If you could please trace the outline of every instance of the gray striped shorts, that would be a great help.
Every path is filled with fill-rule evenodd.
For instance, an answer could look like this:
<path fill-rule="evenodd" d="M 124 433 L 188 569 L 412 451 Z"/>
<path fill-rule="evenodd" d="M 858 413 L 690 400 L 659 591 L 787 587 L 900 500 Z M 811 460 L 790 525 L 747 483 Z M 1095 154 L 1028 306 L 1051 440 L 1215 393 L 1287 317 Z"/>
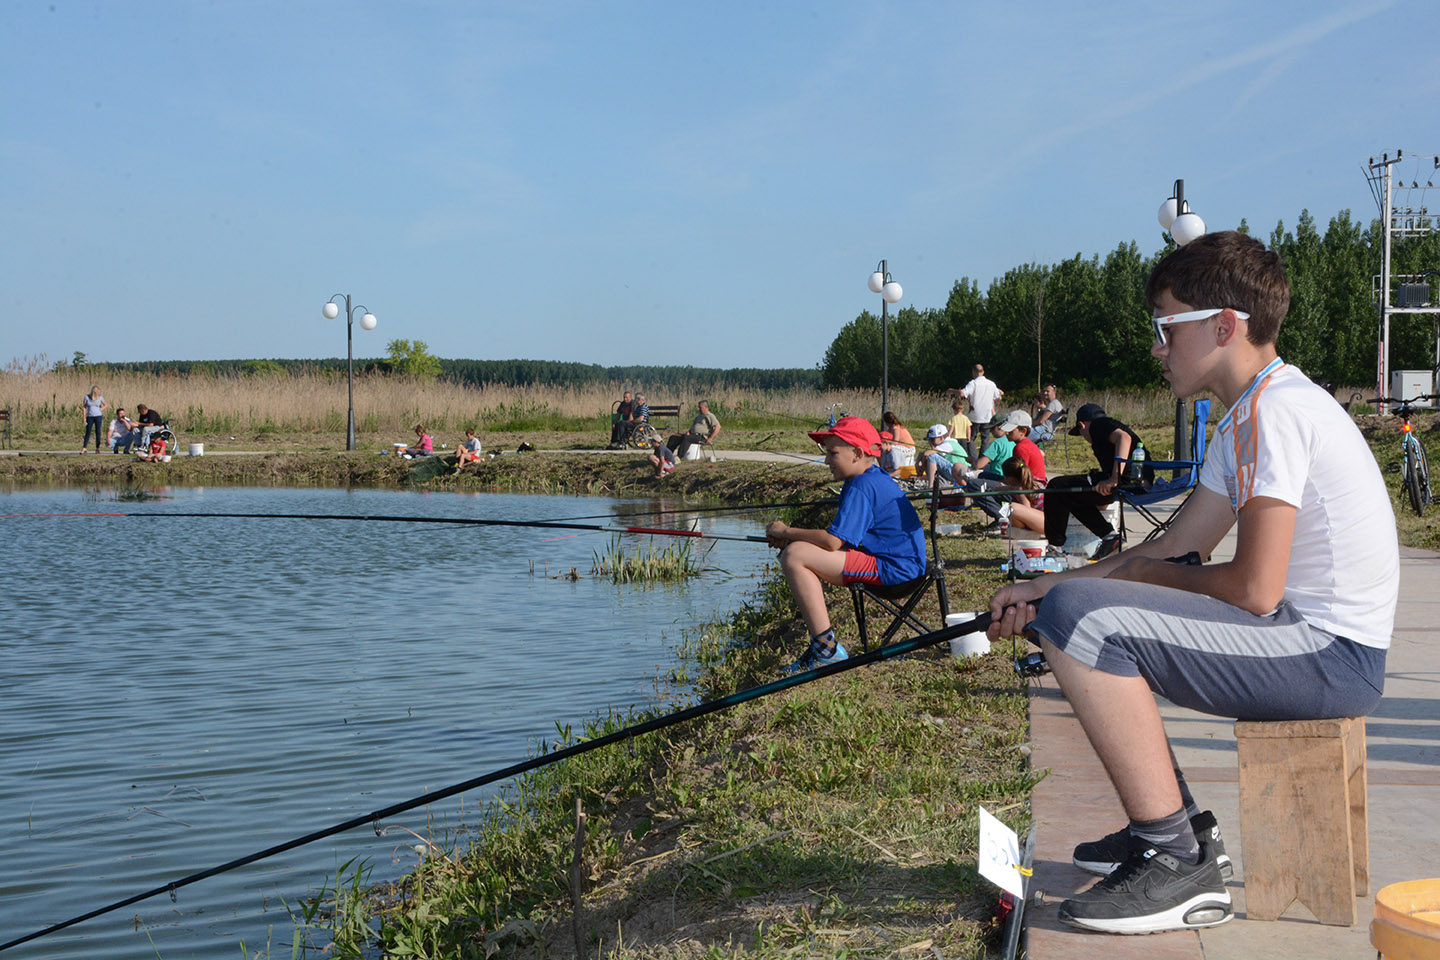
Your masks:
<path fill-rule="evenodd" d="M 1031 627 L 1037 634 L 1084 664 L 1113 675 L 1143 677 L 1153 691 L 1180 706 L 1215 715 L 1253 721 L 1365 716 L 1379 703 L 1383 686 L 1386 652 L 1310 626 L 1287 601 L 1270 614 L 1260 617 L 1208 596 L 1157 585 L 1109 579 L 1077 579 L 1058 583 L 1046 596 Z"/>

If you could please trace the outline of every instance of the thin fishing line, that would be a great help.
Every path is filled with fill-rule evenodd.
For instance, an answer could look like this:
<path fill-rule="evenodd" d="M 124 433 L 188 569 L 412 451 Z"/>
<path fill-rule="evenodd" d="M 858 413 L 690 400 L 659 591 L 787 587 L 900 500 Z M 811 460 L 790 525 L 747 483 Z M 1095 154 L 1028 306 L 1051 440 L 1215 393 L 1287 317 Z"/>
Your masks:
<path fill-rule="evenodd" d="M 644 721 L 605 735 L 511 765 L 359 816 L 177 879 L 1 944 L 0 952 L 164 893 L 174 894 L 179 888 L 370 823 L 380 836 L 380 820 L 501 780 L 593 750 L 764 697 L 799 685 L 923 649 L 972 632 L 986 630 L 992 618 L 987 611 L 969 621 L 891 644 L 838 663 L 767 683 Z"/>
<path fill-rule="evenodd" d="M 66 513 L 0 515 L 0 518 L 43 517 L 121 517 L 327 520 L 422 523 L 552 529 L 569 529 L 616 533 L 630 533 L 758 543 L 768 543 L 764 536 L 719 534 L 667 528 L 572 523 L 556 521 L 530 521 L 472 518 L 449 518 L 383 515 L 300 514 L 276 513 L 169 512 Z"/>
<path fill-rule="evenodd" d="M 737 513 L 752 512 L 769 509 L 800 508 L 815 506 L 836 505 L 839 501 L 833 498 L 816 501 L 793 501 L 758 504 L 745 504 L 704 508 L 700 507 L 637 512 L 611 513 L 600 515 L 587 515 L 557 518 L 557 522 L 567 522 L 597 519 L 618 519 L 675 514 L 691 514 L 733 512 Z"/>

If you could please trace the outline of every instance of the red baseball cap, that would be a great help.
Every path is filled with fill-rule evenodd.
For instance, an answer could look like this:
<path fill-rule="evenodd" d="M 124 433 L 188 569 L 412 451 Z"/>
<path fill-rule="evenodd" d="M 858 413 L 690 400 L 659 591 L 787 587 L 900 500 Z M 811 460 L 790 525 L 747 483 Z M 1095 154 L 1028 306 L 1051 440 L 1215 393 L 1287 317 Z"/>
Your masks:
<path fill-rule="evenodd" d="M 872 424 L 864 418 L 856 416 L 847 416 L 838 420 L 833 428 L 823 431 L 810 432 L 809 436 L 818 443 L 822 444 L 827 437 L 834 436 L 859 449 L 865 454 L 871 456 L 879 456 L 881 437 Z"/>

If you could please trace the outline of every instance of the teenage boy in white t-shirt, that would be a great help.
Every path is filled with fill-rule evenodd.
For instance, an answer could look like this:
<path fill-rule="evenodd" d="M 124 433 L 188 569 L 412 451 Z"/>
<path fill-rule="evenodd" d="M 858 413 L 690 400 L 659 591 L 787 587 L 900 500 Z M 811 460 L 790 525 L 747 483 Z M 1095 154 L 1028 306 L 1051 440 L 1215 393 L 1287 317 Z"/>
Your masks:
<path fill-rule="evenodd" d="M 1087 929 L 1127 934 L 1216 925 L 1233 916 L 1224 878 L 1230 868 L 1213 815 L 1198 809 L 1173 759 L 1152 691 L 1182 706 L 1246 721 L 1362 716 L 1379 704 L 1398 591 L 1398 547 L 1393 512 L 1378 466 L 1355 426 L 1332 397 L 1276 355 L 1275 340 L 1289 304 L 1289 290 L 1279 257 L 1245 234 L 1226 232 L 1202 237 L 1164 257 L 1146 284 L 1157 336 L 1152 351 L 1177 397 L 1209 390 L 1227 404 L 1196 489 L 1163 536 L 1091 566 L 1006 587 L 991 599 L 992 636 L 1036 635 L 1054 674 L 1111 778 L 1130 821 L 1128 829 L 1076 848 L 1075 864 L 1107 878 L 1060 905 L 1059 919 Z M 1234 560 L 1201 565 L 1193 561 L 1208 556 L 1232 526 L 1238 527 Z"/>

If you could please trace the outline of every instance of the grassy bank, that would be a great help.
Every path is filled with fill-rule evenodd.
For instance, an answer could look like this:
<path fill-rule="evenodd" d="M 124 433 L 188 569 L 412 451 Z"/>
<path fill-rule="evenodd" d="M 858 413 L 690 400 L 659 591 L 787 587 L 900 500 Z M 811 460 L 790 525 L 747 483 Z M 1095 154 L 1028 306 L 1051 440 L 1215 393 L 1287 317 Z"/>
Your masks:
<path fill-rule="evenodd" d="M 1032 775 L 1025 756 L 1025 694 L 999 651 L 963 662 L 938 651 L 821 681 L 537 771 L 509 786 L 481 818 L 456 835 L 426 838 L 431 854 L 400 883 L 367 890 L 361 873 L 339 878 L 326 904 L 334 929 L 310 931 L 316 944 L 334 933 L 333 955 L 434 957 L 569 956 L 580 954 L 622 958 L 892 954 L 936 948 L 946 957 L 981 957 L 994 942 L 996 890 L 976 875 L 976 810 L 982 804 L 1023 830 Z M 767 682 L 799 650 L 803 635 L 784 584 L 771 580 L 751 604 L 727 622 L 695 630 L 685 641 L 686 664 L 669 679 L 708 698 Z M 1000 583 L 998 541 L 945 540 L 955 608 L 976 606 Z M 593 738 L 638 718 L 603 717 L 580 735 Z M 842 635 L 854 636 L 846 603 L 832 604 Z M 577 871 L 576 802 L 585 816 Z M 559 746 L 575 739 L 564 729 L 553 740 Z"/>

